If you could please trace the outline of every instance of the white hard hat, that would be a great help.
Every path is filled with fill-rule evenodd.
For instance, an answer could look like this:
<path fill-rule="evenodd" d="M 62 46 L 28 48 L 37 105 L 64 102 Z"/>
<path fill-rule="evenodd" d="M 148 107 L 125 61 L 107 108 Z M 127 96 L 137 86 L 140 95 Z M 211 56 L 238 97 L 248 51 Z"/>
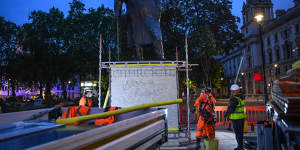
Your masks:
<path fill-rule="evenodd" d="M 84 94 L 88 93 L 86 92 L 91 92 L 93 90 L 90 88 L 84 88 Z"/>
<path fill-rule="evenodd" d="M 240 90 L 240 88 L 237 84 L 233 84 L 233 86 L 232 84 L 230 89 L 231 91 L 236 90 Z"/>

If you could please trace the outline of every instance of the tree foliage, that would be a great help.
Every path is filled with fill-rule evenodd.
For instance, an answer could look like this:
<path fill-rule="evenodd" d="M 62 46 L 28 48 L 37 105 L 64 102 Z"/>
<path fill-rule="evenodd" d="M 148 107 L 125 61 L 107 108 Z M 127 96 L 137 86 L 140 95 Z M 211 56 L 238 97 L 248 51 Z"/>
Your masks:
<path fill-rule="evenodd" d="M 187 33 L 189 54 L 189 63 L 198 64 L 200 65 L 197 67 L 193 67 L 190 79 L 194 81 L 197 85 L 205 83 L 207 85 L 216 87 L 217 86 L 215 81 L 221 78 L 222 74 L 216 73 L 222 68 L 217 63 L 213 56 L 224 53 L 228 53 L 229 51 L 237 46 L 237 42 L 241 37 L 236 24 L 240 19 L 231 14 L 232 5 L 229 0 L 187 0 L 183 1 L 179 0 L 165 0 L 163 4 L 163 10 L 161 22 L 166 57 L 169 59 L 175 59 L 176 47 L 178 50 L 180 60 L 185 60 L 185 46 L 184 41 L 185 35 Z"/>

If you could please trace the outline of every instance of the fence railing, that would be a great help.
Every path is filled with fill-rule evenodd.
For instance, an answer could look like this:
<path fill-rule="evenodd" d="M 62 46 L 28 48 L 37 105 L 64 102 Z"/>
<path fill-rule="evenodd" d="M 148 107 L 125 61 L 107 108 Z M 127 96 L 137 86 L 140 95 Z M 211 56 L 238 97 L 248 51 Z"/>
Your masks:
<path fill-rule="evenodd" d="M 246 106 L 246 110 L 248 125 L 251 126 L 256 126 L 257 122 L 260 121 L 266 120 L 266 107 L 264 106 Z M 227 106 L 215 106 L 216 127 L 217 126 L 226 126 L 232 123 L 228 120 L 225 120 L 224 115 L 227 110 Z M 183 128 L 187 126 L 187 108 L 185 107 L 180 107 L 180 117 L 179 119 L 181 127 L 183 127 Z M 197 123 L 197 121 L 198 119 L 196 114 L 195 113 L 193 114 L 191 113 L 190 117 L 191 123 Z"/>

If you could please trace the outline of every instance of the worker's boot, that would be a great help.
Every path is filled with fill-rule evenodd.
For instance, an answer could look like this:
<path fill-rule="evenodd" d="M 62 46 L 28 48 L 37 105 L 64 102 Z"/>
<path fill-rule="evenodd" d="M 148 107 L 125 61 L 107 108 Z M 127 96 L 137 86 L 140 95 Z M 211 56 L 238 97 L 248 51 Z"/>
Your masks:
<path fill-rule="evenodd" d="M 194 149 L 199 150 L 201 149 L 201 144 L 200 146 L 201 142 L 201 138 L 196 138 L 196 148 Z"/>

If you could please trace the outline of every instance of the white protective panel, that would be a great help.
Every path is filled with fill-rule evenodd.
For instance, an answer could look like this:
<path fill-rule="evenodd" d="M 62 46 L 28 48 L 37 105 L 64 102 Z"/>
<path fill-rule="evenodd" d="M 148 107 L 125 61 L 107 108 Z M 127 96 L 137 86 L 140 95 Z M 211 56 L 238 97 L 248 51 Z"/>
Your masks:
<path fill-rule="evenodd" d="M 146 66 L 144 67 L 111 67 L 111 105 L 114 106 L 126 107 L 155 102 L 177 99 L 177 85 L 176 66 L 160 67 L 156 67 Z M 162 106 L 164 108 L 168 108 L 168 128 L 178 128 L 178 111 L 177 104 L 172 104 L 174 105 Z"/>

